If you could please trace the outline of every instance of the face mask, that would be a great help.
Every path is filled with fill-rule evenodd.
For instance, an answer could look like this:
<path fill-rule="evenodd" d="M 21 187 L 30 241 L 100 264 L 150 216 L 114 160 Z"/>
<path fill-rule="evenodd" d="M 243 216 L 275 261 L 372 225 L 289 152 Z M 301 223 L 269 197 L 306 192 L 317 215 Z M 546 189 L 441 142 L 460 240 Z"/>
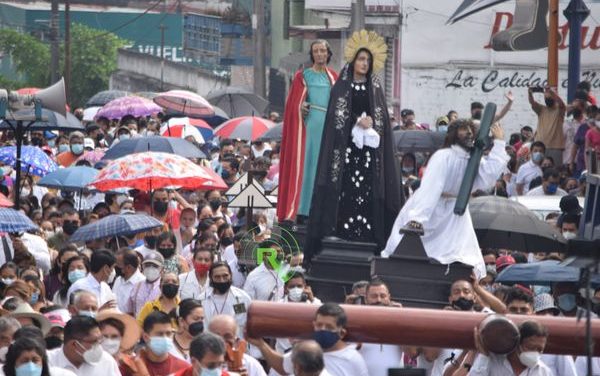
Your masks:
<path fill-rule="evenodd" d="M 46 230 L 45 232 L 44 230 L 44 233 L 46 237 L 46 239 L 49 239 L 55 235 L 55 232 L 50 230 Z"/>
<path fill-rule="evenodd" d="M 149 347 L 152 352 L 157 355 L 160 356 L 164 355 L 168 353 L 172 346 L 172 339 L 165 337 L 161 337 L 155 336 L 157 337 L 150 337 L 150 340 L 148 344 Z"/>
<path fill-rule="evenodd" d="M 2 282 L 7 286 L 9 286 L 13 284 L 14 280 L 15 279 L 7 278 L 2 278 Z"/>
<path fill-rule="evenodd" d="M 233 244 L 233 238 L 231 237 L 225 237 L 221 238 L 220 242 L 222 246 L 227 247 Z"/>
<path fill-rule="evenodd" d="M 221 369 L 219 368 L 208 369 L 208 368 L 201 367 L 201 371 L 199 375 L 200 376 L 220 376 L 222 373 Z"/>
<path fill-rule="evenodd" d="M 474 305 L 474 301 L 461 297 L 456 300 L 452 302 L 452 306 L 460 310 L 465 311 L 470 311 Z"/>
<path fill-rule="evenodd" d="M 210 264 L 206 264 L 202 263 L 194 262 L 194 271 L 200 274 L 204 274 L 208 272 L 211 266 Z"/>
<path fill-rule="evenodd" d="M 154 136 L 155 134 L 155 132 L 153 131 L 146 131 L 146 136 L 151 137 L 149 136 Z"/>
<path fill-rule="evenodd" d="M 114 268 L 112 268 L 112 270 L 108 277 L 107 283 L 109 284 L 113 283 L 116 277 L 116 269 Z"/>
<path fill-rule="evenodd" d="M 5 346 L 0 348 L 0 362 L 4 363 L 6 360 L 6 355 L 8 351 L 9 346 Z"/>
<path fill-rule="evenodd" d="M 558 188 L 558 184 L 553 183 L 546 185 L 546 190 L 548 194 L 555 194 Z"/>
<path fill-rule="evenodd" d="M 229 171 L 225 170 L 222 170 L 221 175 L 222 178 L 224 179 L 228 179 L 230 178 L 230 174 Z"/>
<path fill-rule="evenodd" d="M 146 244 L 147 248 L 151 249 L 155 249 L 156 247 L 157 236 L 149 235 L 148 235 L 144 237 L 144 240 Z"/>
<path fill-rule="evenodd" d="M 55 146 L 55 140 L 48 140 L 48 142 L 47 142 L 49 147 L 52 148 L 56 147 Z"/>
<path fill-rule="evenodd" d="M 219 199 L 214 199 L 216 200 L 211 200 L 209 204 L 211 208 L 212 211 L 217 211 L 221 205 L 221 200 Z"/>
<path fill-rule="evenodd" d="M 70 147 L 72 153 L 76 155 L 79 155 L 83 153 L 84 149 L 84 148 L 83 144 L 72 144 Z"/>
<path fill-rule="evenodd" d="M 176 284 L 163 284 L 161 288 L 162 294 L 166 297 L 170 299 L 174 299 L 177 294 L 180 287 Z"/>
<path fill-rule="evenodd" d="M 550 98 L 545 98 L 545 103 L 547 107 L 553 107 L 554 105 L 554 99 Z"/>
<path fill-rule="evenodd" d="M 160 201 L 154 201 L 153 204 L 153 210 L 158 214 L 163 215 L 167 212 L 168 208 L 168 202 Z"/>
<path fill-rule="evenodd" d="M 277 159 L 272 159 L 271 162 L 272 165 L 276 165 L 279 164 L 280 160 L 280 159 L 275 158 Z"/>
<path fill-rule="evenodd" d="M 65 234 L 70 236 L 74 234 L 77 230 L 79 227 L 79 226 L 76 222 L 72 221 L 65 221 L 64 220 L 62 229 Z"/>
<path fill-rule="evenodd" d="M 29 188 L 23 188 L 20 193 L 21 198 L 22 197 L 26 197 L 30 195 L 31 193 L 31 189 Z"/>
<path fill-rule="evenodd" d="M 541 355 L 539 352 L 533 351 L 524 351 L 526 352 L 521 352 L 519 355 L 519 359 L 522 364 L 529 368 L 532 368 L 536 366 L 539 360 Z"/>
<path fill-rule="evenodd" d="M 578 109 L 574 109 L 572 112 L 572 115 L 574 119 L 580 118 L 583 114 L 582 110 Z"/>
<path fill-rule="evenodd" d="M 326 350 L 334 346 L 340 339 L 339 333 L 326 330 L 318 330 L 313 333 L 313 339 L 320 345 L 322 349 Z"/>
<path fill-rule="evenodd" d="M 410 167 L 402 167 L 402 172 L 405 174 L 409 174 L 413 172 L 414 170 L 414 168 Z"/>
<path fill-rule="evenodd" d="M 80 310 L 78 313 L 78 315 L 93 318 L 95 319 L 97 314 L 98 313 L 94 311 L 84 310 Z"/>
<path fill-rule="evenodd" d="M 175 248 L 158 248 L 157 251 L 166 259 L 168 259 L 172 257 L 175 253 Z"/>
<path fill-rule="evenodd" d="M 574 232 L 568 231 L 564 231 L 562 235 L 566 240 L 570 240 L 576 238 L 577 236 L 578 235 Z"/>
<path fill-rule="evenodd" d="M 496 266 L 492 264 L 488 264 L 490 265 L 486 265 L 486 272 L 490 274 L 496 274 Z"/>
<path fill-rule="evenodd" d="M 15 368 L 15 372 L 16 376 L 40 376 L 42 373 L 43 368 L 39 365 L 30 361 L 30 362 L 25 363 Z"/>
<path fill-rule="evenodd" d="M 198 321 L 193 323 L 188 326 L 188 331 L 192 337 L 194 337 L 202 333 L 204 329 L 204 326 L 202 321 Z"/>
<path fill-rule="evenodd" d="M 447 125 L 441 125 L 439 126 L 438 127 L 438 132 L 445 133 L 447 133 L 448 127 Z"/>
<path fill-rule="evenodd" d="M 484 289 L 489 292 L 493 294 L 494 293 L 496 289 L 491 285 L 488 285 L 484 286 Z"/>
<path fill-rule="evenodd" d="M 211 282 L 211 285 L 215 291 L 216 290 L 219 294 L 224 294 L 228 292 L 230 288 L 232 283 L 231 281 L 226 281 L 228 282 Z"/>
<path fill-rule="evenodd" d="M 559 309 L 564 312 L 569 312 L 573 311 L 576 307 L 576 298 L 575 294 L 569 294 L 563 294 L 558 297 L 557 302 Z"/>
<path fill-rule="evenodd" d="M 101 345 L 104 350 L 105 351 L 112 355 L 114 355 L 118 353 L 119 352 L 121 340 L 119 339 L 104 339 Z"/>
<path fill-rule="evenodd" d="M 303 290 L 304 292 L 303 288 L 299 287 L 295 287 L 288 290 L 288 299 L 293 302 L 301 302 L 302 300 Z"/>
<path fill-rule="evenodd" d="M 54 336 L 49 336 L 51 337 L 46 337 L 45 340 L 47 350 L 49 350 L 61 347 L 63 345 L 63 341 L 60 337 Z"/>
<path fill-rule="evenodd" d="M 261 233 L 266 231 L 267 227 L 265 224 L 259 224 L 259 226 L 258 226 L 260 230 Z"/>
<path fill-rule="evenodd" d="M 153 282 L 157 280 L 160 276 L 160 272 L 159 268 L 153 267 L 145 267 L 143 271 L 144 276 L 145 276 L 147 281 L 149 282 Z"/>
<path fill-rule="evenodd" d="M 37 303 L 39 299 L 39 292 L 35 292 L 31 294 L 30 304 L 33 305 Z"/>
<path fill-rule="evenodd" d="M 122 203 L 125 202 L 128 197 L 124 195 L 120 195 L 116 197 L 116 201 L 117 205 L 121 206 Z"/>
<path fill-rule="evenodd" d="M 475 111 L 473 114 L 473 119 L 478 120 L 480 120 L 482 117 L 482 111 Z"/>
<path fill-rule="evenodd" d="M 58 147 L 58 153 L 61 153 L 69 151 L 69 145 L 67 144 L 60 144 Z"/>
<path fill-rule="evenodd" d="M 102 359 L 103 350 L 100 344 L 95 344 L 89 349 L 85 351 L 82 355 L 83 358 L 85 362 L 89 364 L 93 364 L 98 362 Z"/>
<path fill-rule="evenodd" d="M 534 152 L 532 155 L 532 161 L 535 163 L 539 163 L 543 160 L 544 156 L 544 154 L 540 152 Z"/>
<path fill-rule="evenodd" d="M 130 139 L 130 135 L 128 134 L 123 134 L 119 136 L 119 140 L 121 140 L 121 141 Z"/>
<path fill-rule="evenodd" d="M 70 283 L 74 283 L 78 280 L 85 277 L 86 276 L 86 272 L 84 270 L 78 269 L 77 269 L 70 271 L 68 274 L 68 279 Z"/>

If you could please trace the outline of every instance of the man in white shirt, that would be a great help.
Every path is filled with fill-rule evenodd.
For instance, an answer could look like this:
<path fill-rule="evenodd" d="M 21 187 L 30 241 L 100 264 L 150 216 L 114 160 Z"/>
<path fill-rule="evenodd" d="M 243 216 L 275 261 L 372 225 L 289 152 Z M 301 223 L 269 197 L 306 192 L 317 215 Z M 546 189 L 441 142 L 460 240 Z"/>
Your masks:
<path fill-rule="evenodd" d="M 317 342 L 310 340 L 297 343 L 292 351 L 292 362 L 294 366 L 294 376 L 326 376 L 330 375 L 325 369 L 323 352 Z"/>
<path fill-rule="evenodd" d="M 242 341 L 246 342 L 237 336 L 238 331 L 237 324 L 233 317 L 229 315 L 218 315 L 213 317 L 209 324 L 208 331 L 219 336 L 224 340 L 228 348 L 238 348 Z M 248 376 L 266 376 L 266 374 L 260 363 L 255 358 L 244 352 L 242 360 L 242 365 Z M 236 372 L 240 372 L 240 369 L 228 369 L 228 371 Z"/>
<path fill-rule="evenodd" d="M 100 342 L 103 338 L 98 324 L 95 319 L 83 316 L 74 316 L 66 325 L 64 329 L 64 343 L 62 347 L 47 352 L 48 358 L 48 362 L 50 366 L 63 368 L 73 372 L 79 376 L 120 376 L 121 374 L 114 358 L 102 349 Z"/>
<path fill-rule="evenodd" d="M 253 270 L 247 277 L 244 285 L 244 289 L 253 300 L 272 301 L 277 302 L 283 298 L 284 290 L 284 282 L 279 273 L 278 267 L 282 262 L 284 257 L 284 253 L 280 245 L 273 241 L 267 240 L 259 244 L 258 250 L 264 249 L 263 258 L 263 262 Z M 272 252 L 276 252 L 275 261 L 278 265 L 272 265 Z"/>
<path fill-rule="evenodd" d="M 116 298 L 112 291 L 107 283 L 112 278 L 114 278 L 116 261 L 115 257 L 109 250 L 97 250 L 92 255 L 90 265 L 90 273 L 85 277 L 78 280 L 72 284 L 67 293 L 69 297 L 74 291 L 83 290 L 93 292 L 96 296 L 100 305 L 100 309 L 107 308 L 116 308 Z"/>
<path fill-rule="evenodd" d="M 122 312 L 127 312 L 129 298 L 132 290 L 136 284 L 145 280 L 144 275 L 140 272 L 139 267 L 140 261 L 135 251 L 128 249 L 120 249 L 116 256 L 116 265 L 121 271 L 121 276 L 117 277 L 112 289 L 116 296 L 118 309 Z"/>
<path fill-rule="evenodd" d="M 342 340 L 346 333 L 346 329 L 347 317 L 342 307 L 335 303 L 324 303 L 317 311 L 313 325 L 314 329 L 313 336 L 324 352 L 324 361 L 327 372 L 333 376 L 368 376 L 369 372 L 363 359 L 353 346 L 349 346 Z M 294 367 L 292 363 L 292 354 L 290 353 L 283 355 L 278 353 L 274 350 L 262 339 L 249 339 L 249 341 L 258 347 L 268 364 L 278 372 L 283 375 L 294 373 Z"/>
<path fill-rule="evenodd" d="M 530 153 L 530 160 L 520 166 L 517 173 L 516 186 L 517 195 L 525 195 L 529 190 L 529 185 L 534 178 L 541 177 L 543 173 L 540 166 L 544 158 L 545 146 L 541 141 L 536 141 L 531 144 Z"/>
<path fill-rule="evenodd" d="M 530 190 L 526 195 L 529 196 L 564 196 L 568 193 L 559 187 L 560 181 L 560 174 L 556 169 L 552 168 L 548 168 L 544 170 L 542 180 L 542 185 Z"/>

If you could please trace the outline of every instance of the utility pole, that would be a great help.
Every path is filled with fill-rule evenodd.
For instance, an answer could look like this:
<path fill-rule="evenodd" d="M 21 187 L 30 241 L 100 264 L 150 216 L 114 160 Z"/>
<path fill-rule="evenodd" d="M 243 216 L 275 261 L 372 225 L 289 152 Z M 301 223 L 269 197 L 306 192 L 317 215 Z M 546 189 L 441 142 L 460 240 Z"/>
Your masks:
<path fill-rule="evenodd" d="M 548 49 L 548 86 L 554 88 L 556 91 L 558 88 L 558 43 L 559 39 L 558 30 L 558 16 L 559 0 L 549 0 L 549 14 Z"/>
<path fill-rule="evenodd" d="M 65 56 L 65 62 L 64 66 L 65 90 L 67 102 L 68 104 L 70 100 L 70 89 L 71 67 L 71 55 L 70 51 L 71 47 L 70 28 L 70 0 L 65 0 Z"/>
<path fill-rule="evenodd" d="M 50 85 L 59 80 L 59 32 L 58 28 L 59 22 L 59 0 L 51 0 L 51 8 L 50 29 L 51 51 L 50 74 Z"/>
<path fill-rule="evenodd" d="M 365 0 L 352 0 L 351 7 L 351 29 L 353 32 L 361 30 L 365 28 Z"/>
<path fill-rule="evenodd" d="M 580 62 L 581 48 L 581 26 L 583 22 L 590 14 L 590 10 L 582 0 L 571 0 L 569 4 L 563 13 L 569 22 L 569 55 L 568 78 L 568 102 L 571 103 L 575 98 L 576 87 L 580 79 L 580 72 L 581 66 Z"/>
<path fill-rule="evenodd" d="M 165 31 L 166 27 L 165 25 L 161 23 L 159 27 L 159 28 L 161 32 L 161 47 L 160 54 L 161 62 L 160 83 L 160 88 L 161 92 L 164 91 L 164 65 L 165 63 L 164 58 L 165 36 Z"/>
<path fill-rule="evenodd" d="M 265 53 L 265 40 L 266 36 L 265 23 L 265 4 L 264 0 L 254 0 L 254 13 L 252 16 L 253 40 L 254 48 L 254 93 L 262 97 L 266 97 L 266 76 Z"/>

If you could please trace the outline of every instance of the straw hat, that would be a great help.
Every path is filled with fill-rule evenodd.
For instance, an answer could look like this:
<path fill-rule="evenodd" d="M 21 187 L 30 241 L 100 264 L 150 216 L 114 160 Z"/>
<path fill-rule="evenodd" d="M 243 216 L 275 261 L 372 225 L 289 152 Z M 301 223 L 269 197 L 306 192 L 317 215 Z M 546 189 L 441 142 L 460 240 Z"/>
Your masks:
<path fill-rule="evenodd" d="M 126 351 L 130 350 L 139 342 L 142 332 L 140 326 L 136 319 L 115 309 L 106 309 L 98 312 L 96 319 L 99 323 L 110 318 L 115 319 L 123 323 L 125 327 L 125 331 L 121 341 L 120 351 Z"/>
<path fill-rule="evenodd" d="M 13 311 L 8 315 L 16 319 L 21 318 L 29 318 L 37 323 L 45 336 L 49 331 L 51 327 L 50 321 L 43 315 L 33 310 L 30 305 L 26 303 L 22 303 Z"/>

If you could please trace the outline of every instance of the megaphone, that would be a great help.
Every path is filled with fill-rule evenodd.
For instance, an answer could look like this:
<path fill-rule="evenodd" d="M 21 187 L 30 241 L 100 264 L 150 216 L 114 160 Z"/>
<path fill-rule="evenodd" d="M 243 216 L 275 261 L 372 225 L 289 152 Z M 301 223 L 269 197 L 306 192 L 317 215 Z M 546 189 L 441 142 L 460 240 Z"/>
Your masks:
<path fill-rule="evenodd" d="M 61 115 L 66 116 L 66 96 L 65 91 L 64 78 L 60 78 L 62 79 L 53 85 L 38 92 L 32 95 L 20 95 L 15 92 L 10 92 L 8 96 L 9 100 L 9 106 L 13 109 L 19 110 L 20 109 L 31 108 L 37 103 L 39 103 L 41 107 L 61 114 Z M 3 93 L 0 93 L 1 98 Z"/>

